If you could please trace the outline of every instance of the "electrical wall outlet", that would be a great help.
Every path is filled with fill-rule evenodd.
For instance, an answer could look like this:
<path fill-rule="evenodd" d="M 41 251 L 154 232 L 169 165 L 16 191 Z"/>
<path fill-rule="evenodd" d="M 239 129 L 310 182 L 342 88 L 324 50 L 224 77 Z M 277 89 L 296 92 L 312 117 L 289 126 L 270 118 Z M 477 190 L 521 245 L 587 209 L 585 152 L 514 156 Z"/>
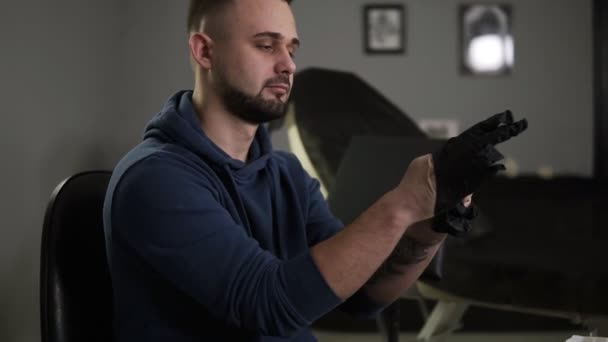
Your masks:
<path fill-rule="evenodd" d="M 427 134 L 429 138 L 440 139 L 447 139 L 455 136 L 459 134 L 459 124 L 457 120 L 451 119 L 422 119 L 418 121 L 419 128 Z"/>

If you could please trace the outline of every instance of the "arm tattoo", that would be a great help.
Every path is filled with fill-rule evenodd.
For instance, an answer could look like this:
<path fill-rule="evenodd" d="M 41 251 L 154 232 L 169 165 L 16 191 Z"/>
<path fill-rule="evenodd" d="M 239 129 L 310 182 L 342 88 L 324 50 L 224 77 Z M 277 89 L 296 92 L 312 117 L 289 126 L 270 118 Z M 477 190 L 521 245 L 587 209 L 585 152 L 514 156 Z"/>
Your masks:
<path fill-rule="evenodd" d="M 421 241 L 413 237 L 406 233 L 400 240 L 394 250 L 374 274 L 370 280 L 370 283 L 375 283 L 380 279 L 388 275 L 401 275 L 405 273 L 399 269 L 399 266 L 413 265 L 421 262 L 429 256 L 430 249 L 438 244 L 442 240 L 438 240 L 427 242 Z"/>

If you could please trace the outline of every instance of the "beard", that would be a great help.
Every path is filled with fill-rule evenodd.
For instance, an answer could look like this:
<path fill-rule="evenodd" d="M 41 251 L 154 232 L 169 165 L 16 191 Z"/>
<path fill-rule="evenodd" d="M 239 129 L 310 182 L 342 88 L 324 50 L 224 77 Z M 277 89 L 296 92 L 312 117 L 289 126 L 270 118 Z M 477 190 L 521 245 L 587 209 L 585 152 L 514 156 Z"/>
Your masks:
<path fill-rule="evenodd" d="M 256 95 L 252 96 L 247 94 L 231 84 L 224 78 L 221 79 L 220 96 L 223 103 L 227 110 L 239 118 L 251 124 L 261 124 L 284 117 L 287 110 L 287 99 L 284 103 L 278 97 L 273 99 L 267 99 L 262 96 L 262 92 L 264 88 Z M 289 77 L 285 76 L 277 76 L 265 82 L 264 87 L 271 84 L 285 84 L 289 86 Z"/>

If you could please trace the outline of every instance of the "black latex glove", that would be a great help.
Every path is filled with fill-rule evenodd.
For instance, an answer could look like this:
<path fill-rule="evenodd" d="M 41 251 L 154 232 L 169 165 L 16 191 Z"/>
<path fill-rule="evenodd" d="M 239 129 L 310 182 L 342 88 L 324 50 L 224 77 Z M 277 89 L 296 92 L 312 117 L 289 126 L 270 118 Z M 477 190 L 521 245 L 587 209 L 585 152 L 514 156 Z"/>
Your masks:
<path fill-rule="evenodd" d="M 464 197 L 475 192 L 483 182 L 493 176 L 499 171 L 505 169 L 504 165 L 496 163 L 505 157 L 495 149 L 495 145 L 518 135 L 527 128 L 527 121 L 523 119 L 514 123 L 512 112 L 505 111 L 476 124 L 457 136 L 448 140 L 440 149 L 432 154 L 436 186 L 435 216 L 457 207 Z"/>
<path fill-rule="evenodd" d="M 444 211 L 433 217 L 432 225 L 432 229 L 437 232 L 443 233 L 447 233 L 453 236 L 460 237 L 465 235 L 472 229 L 472 220 L 478 215 L 473 203 L 466 207 L 460 201 L 456 206 L 446 211 Z"/>

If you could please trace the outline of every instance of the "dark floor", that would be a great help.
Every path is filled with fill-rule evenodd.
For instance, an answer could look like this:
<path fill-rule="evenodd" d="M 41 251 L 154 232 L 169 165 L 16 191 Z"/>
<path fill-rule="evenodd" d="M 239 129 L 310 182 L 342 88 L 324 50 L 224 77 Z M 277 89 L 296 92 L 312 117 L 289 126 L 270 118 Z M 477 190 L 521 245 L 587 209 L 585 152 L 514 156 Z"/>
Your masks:
<path fill-rule="evenodd" d="M 588 335 L 587 329 L 564 319 L 554 318 L 476 307 L 469 307 L 463 318 L 463 328 L 448 338 L 446 342 L 483 342 L 487 341 L 498 342 L 564 342 L 574 335 Z M 385 338 L 380 334 L 375 320 L 355 318 L 335 310 L 313 325 L 315 333 L 320 342 L 384 342 Z M 400 302 L 401 319 L 400 324 L 401 331 L 400 342 L 414 342 L 419 331 L 423 324 L 423 319 L 418 304 L 413 300 L 403 298 Z M 427 301 L 428 307 L 432 308 L 434 301 Z"/>
<path fill-rule="evenodd" d="M 470 333 L 487 332 L 509 332 L 513 333 L 541 331 L 568 331 L 585 330 L 582 326 L 574 324 L 566 319 L 553 318 L 507 311 L 503 311 L 471 306 L 464 315 L 462 332 Z M 355 318 L 338 311 L 334 311 L 315 323 L 313 327 L 320 330 L 344 332 L 374 332 L 378 329 L 375 320 Z M 423 316 L 415 300 L 403 299 L 399 301 L 401 314 L 400 327 L 402 332 L 416 332 L 423 326 Z M 427 307 L 432 309 L 434 301 L 427 301 Z"/>

